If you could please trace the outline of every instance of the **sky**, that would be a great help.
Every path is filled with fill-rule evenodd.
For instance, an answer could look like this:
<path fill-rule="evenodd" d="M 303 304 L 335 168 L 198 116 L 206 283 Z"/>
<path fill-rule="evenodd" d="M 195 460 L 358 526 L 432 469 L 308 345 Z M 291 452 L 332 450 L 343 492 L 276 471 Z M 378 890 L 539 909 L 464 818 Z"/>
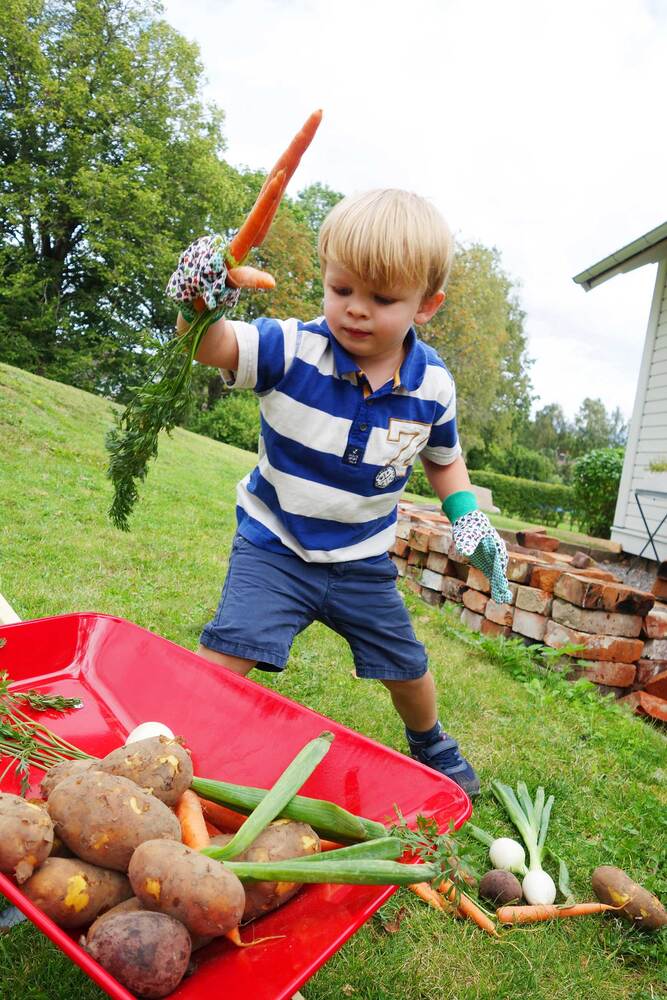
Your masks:
<path fill-rule="evenodd" d="M 182 34 L 199 44 L 207 81 L 204 96 L 225 110 L 226 158 L 237 167 L 268 169 L 311 111 L 322 107 L 325 119 L 288 189 L 293 194 L 316 180 L 346 194 L 377 187 L 404 187 L 429 198 L 442 211 L 458 239 L 497 247 L 524 311 L 536 408 L 557 402 L 571 419 L 585 397 L 593 396 L 631 416 L 656 269 L 653 264 L 614 278 L 586 294 L 571 277 L 667 220 L 667 138 L 663 72 L 667 62 L 667 0 L 395 0 L 164 0 L 165 18 Z"/>

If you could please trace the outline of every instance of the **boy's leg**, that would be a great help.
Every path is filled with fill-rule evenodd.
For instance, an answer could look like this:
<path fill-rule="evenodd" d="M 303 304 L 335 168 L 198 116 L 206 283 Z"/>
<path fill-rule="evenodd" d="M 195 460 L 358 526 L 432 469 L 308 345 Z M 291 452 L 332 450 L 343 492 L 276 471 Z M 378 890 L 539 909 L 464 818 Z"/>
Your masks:
<path fill-rule="evenodd" d="M 242 676 L 246 676 L 258 661 L 245 659 L 216 651 L 200 644 L 196 652 L 200 656 L 214 663 L 221 665 Z"/>
<path fill-rule="evenodd" d="M 395 708 L 405 724 L 406 735 L 412 756 L 422 763 L 444 774 L 456 782 L 472 798 L 480 793 L 479 779 L 473 767 L 460 752 L 458 742 L 444 731 L 438 719 L 435 684 L 429 671 L 416 680 L 398 681 L 380 680 L 389 691 Z"/>
<path fill-rule="evenodd" d="M 396 587 L 396 569 L 390 558 L 378 560 L 364 560 L 353 563 L 337 564 L 333 571 L 323 621 L 346 638 L 352 649 L 358 676 L 379 680 L 389 691 L 395 708 L 405 725 L 410 752 L 414 758 L 455 780 L 471 797 L 479 793 L 479 780 L 472 766 L 461 754 L 456 740 L 445 732 L 438 720 L 435 684 L 429 671 L 424 646 L 417 640 L 404 602 Z"/>

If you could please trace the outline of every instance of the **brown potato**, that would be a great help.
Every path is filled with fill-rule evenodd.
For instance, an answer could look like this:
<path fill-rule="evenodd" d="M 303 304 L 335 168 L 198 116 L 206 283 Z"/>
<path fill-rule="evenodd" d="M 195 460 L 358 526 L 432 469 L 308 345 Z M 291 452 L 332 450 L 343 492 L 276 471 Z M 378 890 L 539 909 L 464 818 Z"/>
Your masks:
<path fill-rule="evenodd" d="M 174 805 L 192 782 L 193 774 L 192 762 L 189 753 L 177 740 L 162 736 L 157 736 L 135 742 L 127 746 L 121 747 L 108 754 L 99 764 L 99 769 L 107 773 L 128 778 L 168 805 Z"/>
<path fill-rule="evenodd" d="M 254 862 L 265 862 L 305 856 L 320 853 L 320 841 L 318 836 L 308 824 L 287 819 L 279 819 L 270 824 L 245 851 L 233 859 Z M 244 922 L 251 920 L 275 909 L 293 897 L 301 887 L 301 883 L 281 882 L 258 882 L 247 880 L 244 884 L 246 901 L 242 918 Z M 233 835 L 229 834 L 222 834 L 211 839 L 211 844 L 223 846 L 231 840 Z"/>
<path fill-rule="evenodd" d="M 592 877 L 592 887 L 600 902 L 623 907 L 617 911 L 619 915 L 637 926 L 649 930 L 656 930 L 667 925 L 667 911 L 658 898 L 635 882 L 622 870 L 612 866 L 600 866 L 594 870 Z"/>
<path fill-rule="evenodd" d="M 95 759 L 83 759 L 62 761 L 47 770 L 41 783 L 41 789 L 43 796 L 47 799 L 57 784 L 65 778 L 75 774 L 80 774 L 93 768 L 99 762 Z"/>
<path fill-rule="evenodd" d="M 101 924 L 110 918 L 120 913 L 127 912 L 147 911 L 141 902 L 136 896 L 132 896 L 99 916 L 91 926 L 88 932 L 87 936 L 94 934 Z M 210 943 L 214 939 L 210 935 L 205 937 L 193 934 L 190 934 L 191 942 L 191 948 L 193 952 L 201 948 Z M 87 937 L 82 939 L 81 943 L 85 946 Z"/>
<path fill-rule="evenodd" d="M 0 872 L 14 875 L 19 884 L 25 882 L 32 874 L 35 868 L 47 858 L 53 846 L 54 832 L 52 820 L 47 812 L 41 806 L 28 802 L 19 796 L 0 792 Z"/>
<path fill-rule="evenodd" d="M 119 872 L 107 870 L 76 859 L 60 858 L 48 858 L 23 886 L 24 893 L 59 926 L 70 929 L 87 925 L 101 913 L 131 896 L 132 891 L 127 877 Z"/>
<path fill-rule="evenodd" d="M 237 926 L 242 918 L 245 900 L 243 887 L 237 877 L 221 864 L 183 845 L 165 839 L 144 842 L 134 852 L 129 867 L 128 874 L 133 891 L 147 909 L 156 910 L 169 914 L 182 922 L 192 934 L 203 936 L 218 936 Z"/>
<path fill-rule="evenodd" d="M 146 910 L 117 913 L 106 920 L 98 921 L 88 934 L 86 945 L 88 953 L 132 993 L 148 998 L 164 997 L 176 988 L 187 970 L 191 952 L 190 937 L 185 927 L 176 919 L 167 915 Z"/>
<path fill-rule="evenodd" d="M 181 835 L 178 819 L 166 805 L 140 788 L 129 779 L 96 771 L 89 771 L 83 774 L 71 776 L 58 783 L 49 797 L 48 806 L 56 833 L 77 857 L 105 868 L 126 871 L 134 849 L 144 841 L 162 838 L 180 841 Z"/>

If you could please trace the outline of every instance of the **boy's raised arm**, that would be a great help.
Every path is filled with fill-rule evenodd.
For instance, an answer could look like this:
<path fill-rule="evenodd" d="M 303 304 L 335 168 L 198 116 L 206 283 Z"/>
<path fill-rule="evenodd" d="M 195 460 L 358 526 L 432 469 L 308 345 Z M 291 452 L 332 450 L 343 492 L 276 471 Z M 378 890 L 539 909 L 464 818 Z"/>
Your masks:
<path fill-rule="evenodd" d="M 220 318 L 210 325 L 203 337 L 195 356 L 195 360 L 202 364 L 231 371 L 236 371 L 238 364 L 239 354 L 238 345 L 233 325 L 224 318 Z M 179 312 L 176 325 L 177 334 L 184 334 L 189 328 L 191 324 L 184 318 L 183 314 Z"/>

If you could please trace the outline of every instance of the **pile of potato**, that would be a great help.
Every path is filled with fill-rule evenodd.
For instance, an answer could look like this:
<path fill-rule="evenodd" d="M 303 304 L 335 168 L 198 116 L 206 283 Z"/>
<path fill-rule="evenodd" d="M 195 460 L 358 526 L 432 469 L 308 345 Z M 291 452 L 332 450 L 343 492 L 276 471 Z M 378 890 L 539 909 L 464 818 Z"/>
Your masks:
<path fill-rule="evenodd" d="M 30 801 L 0 792 L 0 871 L 14 875 L 26 895 L 58 925 L 69 930 L 88 929 L 81 941 L 91 955 L 132 992 L 148 998 L 163 997 L 174 990 L 188 969 L 192 950 L 285 902 L 300 886 L 292 884 L 256 883 L 246 892 L 240 880 L 222 864 L 182 844 L 180 824 L 171 808 L 190 785 L 193 774 L 190 755 L 177 740 L 159 736 L 119 748 L 101 760 L 63 762 L 46 773 L 42 786 L 45 802 Z M 305 824 L 279 820 L 272 824 L 241 857 L 256 860 L 296 857 L 320 850 L 319 837 Z"/>

